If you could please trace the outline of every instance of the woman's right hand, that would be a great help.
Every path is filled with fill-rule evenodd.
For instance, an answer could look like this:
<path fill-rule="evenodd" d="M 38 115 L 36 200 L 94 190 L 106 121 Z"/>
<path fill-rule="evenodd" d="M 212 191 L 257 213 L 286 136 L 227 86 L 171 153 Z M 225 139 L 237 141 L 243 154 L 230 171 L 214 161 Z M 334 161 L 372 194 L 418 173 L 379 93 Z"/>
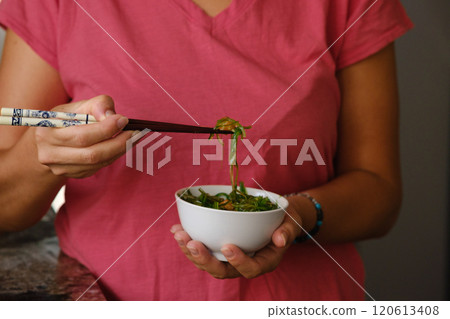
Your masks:
<path fill-rule="evenodd" d="M 54 129 L 39 127 L 35 129 L 35 136 L 37 148 L 38 161 L 49 168 L 54 175 L 75 178 L 82 178 L 91 176 L 100 169 L 110 164 L 126 152 L 126 141 L 133 135 L 132 131 L 121 131 L 128 122 L 128 118 L 115 113 L 113 100 L 109 96 L 101 95 L 88 100 L 81 101 L 58 106 L 52 110 L 57 111 L 90 114 L 95 116 L 98 123 Z"/>
<path fill-rule="evenodd" d="M 93 114 L 99 123 L 59 129 L 52 128 L 0 126 L 0 231 L 18 231 L 28 228 L 40 220 L 48 210 L 55 196 L 68 177 L 80 178 L 90 176 L 126 152 L 126 140 L 133 135 L 131 131 L 121 132 L 118 126 L 123 126 L 127 121 L 119 115 L 114 115 L 114 104 L 110 97 L 101 96 L 85 101 L 67 104 L 69 97 L 59 72 L 35 52 L 26 42 L 9 28 L 6 35 L 0 66 L 0 107 L 14 107 L 21 106 L 34 109 L 50 108 L 58 105 L 54 110 Z"/>

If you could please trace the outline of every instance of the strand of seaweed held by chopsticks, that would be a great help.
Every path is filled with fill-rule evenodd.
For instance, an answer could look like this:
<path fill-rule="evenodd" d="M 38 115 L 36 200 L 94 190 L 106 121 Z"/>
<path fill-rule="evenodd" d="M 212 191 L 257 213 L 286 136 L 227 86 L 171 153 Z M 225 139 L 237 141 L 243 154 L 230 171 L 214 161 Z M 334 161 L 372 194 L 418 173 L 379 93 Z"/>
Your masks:
<path fill-rule="evenodd" d="M 1 108 L 0 115 L 0 125 L 21 126 L 33 126 L 59 128 L 80 125 L 93 124 L 98 123 L 93 116 L 88 114 L 83 114 L 60 112 L 13 108 Z M 129 122 L 123 130 L 141 130 L 148 129 L 152 131 L 163 132 L 186 133 L 224 134 L 233 134 L 233 131 L 223 130 L 219 130 L 214 128 L 197 126 L 162 122 L 141 120 L 137 119 L 129 119 Z"/>

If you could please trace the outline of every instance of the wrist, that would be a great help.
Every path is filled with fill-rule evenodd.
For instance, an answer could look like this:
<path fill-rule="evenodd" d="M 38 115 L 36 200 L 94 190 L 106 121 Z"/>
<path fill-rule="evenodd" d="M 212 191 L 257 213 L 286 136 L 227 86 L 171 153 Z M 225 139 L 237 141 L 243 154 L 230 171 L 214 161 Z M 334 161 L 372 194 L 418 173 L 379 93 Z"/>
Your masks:
<path fill-rule="evenodd" d="M 297 193 L 293 194 L 287 195 L 289 202 L 293 209 L 302 221 L 302 225 L 301 229 L 296 237 L 294 242 L 300 242 L 305 241 L 309 239 L 318 233 L 323 221 L 323 213 L 321 205 L 311 196 L 307 193 Z"/>

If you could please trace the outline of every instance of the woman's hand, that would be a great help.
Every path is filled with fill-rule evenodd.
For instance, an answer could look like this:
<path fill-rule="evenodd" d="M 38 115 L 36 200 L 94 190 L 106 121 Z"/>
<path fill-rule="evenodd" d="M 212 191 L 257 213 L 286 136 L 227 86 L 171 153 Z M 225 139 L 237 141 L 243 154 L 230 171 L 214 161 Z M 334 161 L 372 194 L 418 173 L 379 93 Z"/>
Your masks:
<path fill-rule="evenodd" d="M 302 225 L 301 219 L 295 208 L 291 205 L 287 210 L 283 223 L 275 230 L 272 236 L 272 242 L 265 247 L 255 253 L 254 257 L 249 257 L 240 249 L 236 246 L 231 244 L 224 245 L 221 250 L 222 254 L 227 258 L 228 263 L 220 261 L 211 255 L 209 251 L 201 242 L 192 240 L 189 235 L 185 232 L 180 224 L 172 226 L 171 231 L 174 235 L 174 237 L 181 249 L 188 259 L 193 262 L 196 267 L 209 273 L 217 279 L 234 278 L 242 276 L 246 278 L 253 278 L 272 271 L 277 267 L 286 251 L 294 240 L 301 232 L 299 225 Z M 288 199 L 291 203 L 293 200 Z M 292 218 L 295 218 L 295 222 Z"/>
<path fill-rule="evenodd" d="M 36 128 L 35 135 L 39 162 L 49 168 L 55 175 L 74 178 L 82 178 L 90 176 L 100 169 L 112 163 L 126 151 L 126 140 L 131 137 L 132 132 L 120 132 L 127 123 L 128 119 L 115 113 L 113 100 L 109 97 L 102 95 L 88 100 L 62 105 L 52 110 L 66 112 L 92 114 L 99 122 L 94 124 L 75 126 L 60 129 Z"/>

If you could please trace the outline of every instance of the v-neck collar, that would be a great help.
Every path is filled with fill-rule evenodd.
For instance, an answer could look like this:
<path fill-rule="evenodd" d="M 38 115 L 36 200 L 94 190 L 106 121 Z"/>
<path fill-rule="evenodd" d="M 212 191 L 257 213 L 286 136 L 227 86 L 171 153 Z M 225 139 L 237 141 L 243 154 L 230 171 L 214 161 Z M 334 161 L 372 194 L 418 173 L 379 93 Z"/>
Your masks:
<path fill-rule="evenodd" d="M 244 13 L 252 4 L 255 0 L 233 0 L 229 6 L 213 17 L 210 16 L 191 0 L 169 0 L 186 15 L 191 22 L 200 26 L 208 29 L 212 32 L 218 29 L 225 28 L 232 23 Z"/>

